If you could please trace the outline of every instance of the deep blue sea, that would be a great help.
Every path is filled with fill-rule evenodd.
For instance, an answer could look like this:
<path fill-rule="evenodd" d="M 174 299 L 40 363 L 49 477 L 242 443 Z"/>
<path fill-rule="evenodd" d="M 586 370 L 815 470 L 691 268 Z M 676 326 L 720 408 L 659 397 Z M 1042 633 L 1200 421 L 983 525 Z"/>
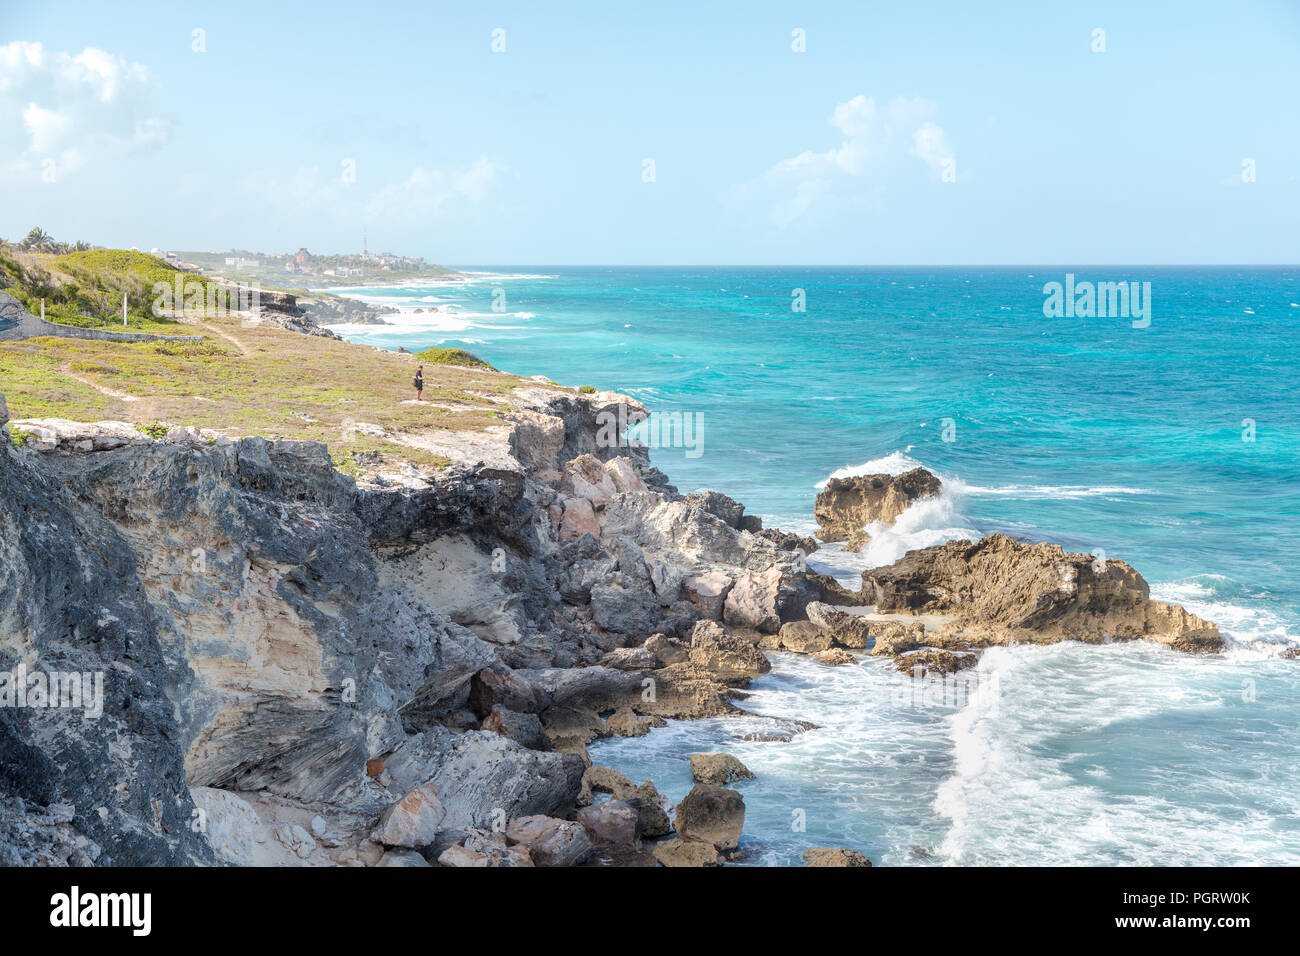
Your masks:
<path fill-rule="evenodd" d="M 955 687 L 952 700 L 921 694 L 879 658 L 836 669 L 781 653 L 744 705 L 755 712 L 812 720 L 822 728 L 778 744 L 736 740 L 746 718 L 672 724 L 641 739 L 598 742 L 591 756 L 679 799 L 690 788 L 689 753 L 722 748 L 739 756 L 758 776 L 740 786 L 748 809 L 743 846 L 751 863 L 795 863 L 808 845 L 850 846 L 881 864 L 1300 864 L 1300 662 L 1277 657 L 1300 633 L 1300 268 L 995 267 L 991 268 L 475 267 L 468 282 L 349 291 L 393 308 L 392 325 L 337 327 L 347 339 L 392 348 L 465 347 L 506 371 L 628 392 L 659 413 L 680 412 L 701 424 L 689 447 L 657 447 L 651 458 L 681 489 L 715 488 L 740 500 L 769 525 L 810 533 L 817 485 L 833 474 L 929 468 L 945 481 L 942 498 L 915 506 L 859 556 L 824 548 L 809 562 L 852 582 L 863 567 L 891 562 L 910 548 L 997 531 L 1122 558 L 1144 572 L 1156 595 L 1217 622 L 1233 646 L 1218 658 L 1192 658 L 1146 644 L 999 649 L 985 654 L 976 672 L 980 693 Z M 1127 316 L 1046 318 L 1044 284 L 1064 281 L 1150 283 L 1149 324 Z"/>

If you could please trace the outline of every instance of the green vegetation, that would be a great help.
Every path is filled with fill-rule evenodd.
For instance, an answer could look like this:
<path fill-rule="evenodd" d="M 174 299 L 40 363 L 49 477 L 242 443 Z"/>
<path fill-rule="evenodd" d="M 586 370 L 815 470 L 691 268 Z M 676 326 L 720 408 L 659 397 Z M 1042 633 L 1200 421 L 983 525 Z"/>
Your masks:
<path fill-rule="evenodd" d="M 156 439 L 161 439 L 165 437 L 169 430 L 168 426 L 156 421 L 148 424 L 136 424 L 136 429 L 151 438 Z"/>
<path fill-rule="evenodd" d="M 12 442 L 14 446 L 20 448 L 25 447 L 30 437 L 31 433 L 27 431 L 19 429 L 15 429 L 11 433 Z"/>
<path fill-rule="evenodd" d="M 432 349 L 417 356 L 290 332 L 268 323 L 245 326 L 237 315 L 221 315 L 168 330 L 203 336 L 196 342 L 120 342 L 48 337 L 0 343 L 0 393 L 5 394 L 12 419 L 61 418 L 82 421 L 114 420 L 132 423 L 147 435 L 161 436 L 172 426 L 189 426 L 233 437 L 253 435 L 322 441 L 341 470 L 357 476 L 372 472 L 389 459 L 442 468 L 448 461 L 433 449 L 448 432 L 478 431 L 498 424 L 511 405 L 502 403 L 524 380 L 499 372 L 463 349 Z M 29 283 L 38 268 L 53 288 L 56 273 L 82 291 L 92 278 L 100 287 L 118 289 L 124 284 L 177 273 L 155 257 L 118 250 L 100 250 L 42 259 L 0 246 L 0 263 L 14 290 L 14 269 Z M 418 362 L 426 364 L 424 402 L 415 403 L 409 387 Z"/>
<path fill-rule="evenodd" d="M 430 348 L 416 354 L 415 358 L 424 364 L 447 365 L 476 368 L 492 369 L 491 365 L 475 356 L 466 350 L 453 348 Z"/>
<path fill-rule="evenodd" d="M 594 394 L 597 390 L 594 386 L 588 385 L 582 385 L 579 389 L 580 392 L 584 394 Z"/>
<path fill-rule="evenodd" d="M 43 299 L 47 321 L 86 328 L 123 329 L 122 314 L 123 294 L 127 297 L 127 330 L 169 335 L 187 334 L 178 321 L 153 315 L 154 285 L 160 282 L 173 289 L 178 276 L 183 284 L 196 283 L 206 297 L 209 282 L 196 274 L 182 272 L 155 256 L 135 251 L 98 249 L 77 251 L 56 255 L 43 255 L 21 251 L 22 247 L 0 245 L 0 288 L 19 299 L 31 314 L 40 316 Z"/>

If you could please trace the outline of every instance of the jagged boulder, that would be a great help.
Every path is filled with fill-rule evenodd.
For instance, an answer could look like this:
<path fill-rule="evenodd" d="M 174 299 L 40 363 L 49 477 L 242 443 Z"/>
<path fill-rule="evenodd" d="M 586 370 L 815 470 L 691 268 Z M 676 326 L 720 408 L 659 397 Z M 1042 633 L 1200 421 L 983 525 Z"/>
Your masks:
<path fill-rule="evenodd" d="M 937 496 L 941 489 L 941 480 L 923 468 L 916 468 L 899 475 L 878 474 L 829 479 L 815 501 L 814 516 L 819 526 L 818 536 L 825 542 L 846 541 L 871 523 L 879 521 L 886 526 L 892 525 L 898 516 L 917 499 Z"/>
<path fill-rule="evenodd" d="M 1028 544 L 997 533 L 977 542 L 959 541 L 910 552 L 892 565 L 863 572 L 863 591 L 881 611 L 931 612 L 956 616 L 943 630 L 982 641 L 1004 644 L 1019 641 L 1046 643 L 1070 639 L 1089 642 L 1145 638 L 1183 650 L 1219 650 L 1223 642 L 1216 626 L 1177 606 L 1150 600 L 1148 582 L 1126 562 L 1066 552 L 1060 546 L 1044 543 Z"/>
<path fill-rule="evenodd" d="M 680 839 L 711 844 L 718 852 L 729 853 L 736 850 L 743 827 L 745 812 L 744 800 L 738 792 L 709 784 L 696 784 L 678 805 L 674 819 L 674 827 Z"/>
<path fill-rule="evenodd" d="M 746 683 L 769 672 L 772 666 L 764 654 L 753 644 L 730 634 L 720 625 L 712 621 L 699 621 L 692 632 L 690 661 L 720 681 L 727 684 Z"/>
<path fill-rule="evenodd" d="M 575 866 L 583 862 L 592 852 L 592 844 L 582 824 L 543 815 L 532 815 L 510 820 L 506 830 L 507 839 L 513 844 L 522 844 L 527 850 L 534 865 L 541 867 L 558 867 Z"/>

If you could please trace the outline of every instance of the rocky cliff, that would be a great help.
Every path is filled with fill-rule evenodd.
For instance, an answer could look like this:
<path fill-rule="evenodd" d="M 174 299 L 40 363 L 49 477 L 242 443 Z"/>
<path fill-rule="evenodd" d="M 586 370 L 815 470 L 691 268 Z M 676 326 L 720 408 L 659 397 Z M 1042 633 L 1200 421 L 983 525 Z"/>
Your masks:
<path fill-rule="evenodd" d="M 322 445 L 291 441 L 217 439 L 179 430 L 161 441 L 121 426 L 64 424 L 21 449 L 5 440 L 0 452 L 0 671 L 102 673 L 105 691 L 101 717 L 72 708 L 0 707 L 0 852 L 8 859 L 126 864 L 295 861 L 373 863 L 404 842 L 371 839 L 381 815 L 422 787 L 433 787 L 441 818 L 429 846 L 444 847 L 497 819 L 572 812 L 584 772 L 585 742 L 607 732 L 592 707 L 613 709 L 643 697 L 638 671 L 662 666 L 640 646 L 654 635 L 689 658 L 691 628 L 702 617 L 771 630 L 821 592 L 802 568 L 802 555 L 732 527 L 666 486 L 638 447 L 600 447 L 597 416 L 631 401 L 608 393 L 587 397 L 536 389 L 505 432 L 445 470 L 359 486 L 336 471 Z M 686 661 L 640 709 L 676 714 L 726 710 L 726 687 Z"/>
<path fill-rule="evenodd" d="M 176 430 L 157 440 L 125 425 L 61 423 L 22 445 L 0 441 L 0 693 L 12 693 L 0 712 L 0 863 L 406 865 L 557 865 L 585 860 L 593 840 L 623 841 L 629 853 L 671 830 L 662 796 L 589 764 L 585 746 L 599 736 L 644 734 L 665 718 L 727 714 L 733 691 L 769 670 L 764 647 L 818 654 L 829 665 L 854 660 L 844 648 L 902 654 L 928 643 L 921 624 L 865 618 L 853 606 L 873 602 L 898 613 L 955 611 L 967 628 L 1032 639 L 1194 636 L 1213 626 L 1149 601 L 1139 575 L 1117 561 L 1097 573 L 1058 549 L 1002 542 L 928 549 L 867 577 L 860 595 L 808 571 L 803 558 L 816 544 L 762 528 L 723 494 L 680 496 L 649 463 L 645 449 L 609 439 L 608 420 L 645 414 L 625 396 L 519 386 L 502 425 L 456 443 L 447 468 L 406 469 L 358 483 L 336 471 L 323 445 Z M 679 810 L 677 834 L 652 856 L 668 865 L 715 865 L 735 849 L 744 805 L 732 791 L 697 788 Z M 101 677 L 102 706 L 51 706 L 12 697 L 18 674 Z M 773 721 L 773 740 L 807 728 Z M 618 799 L 579 812 L 603 788 Z"/>

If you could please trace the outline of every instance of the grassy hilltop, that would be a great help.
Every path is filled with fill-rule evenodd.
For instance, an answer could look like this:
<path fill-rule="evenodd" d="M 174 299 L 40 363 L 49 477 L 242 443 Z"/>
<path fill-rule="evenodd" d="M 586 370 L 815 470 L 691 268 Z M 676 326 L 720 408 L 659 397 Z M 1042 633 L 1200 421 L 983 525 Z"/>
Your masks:
<path fill-rule="evenodd" d="M 48 321 L 121 331 L 121 293 L 131 297 L 130 330 L 173 335 L 201 335 L 201 341 L 123 343 L 50 337 L 0 343 L 0 393 L 5 395 L 12 418 L 61 418 L 80 421 L 117 420 L 148 428 L 158 424 L 209 429 L 233 436 L 252 435 L 318 440 L 327 443 L 340 466 L 357 473 L 378 456 L 439 466 L 444 460 L 420 447 L 419 435 L 439 430 L 474 431 L 500 423 L 499 414 L 510 406 L 502 399 L 523 380 L 501 372 L 460 350 L 433 349 L 416 356 L 287 331 L 243 313 L 151 316 L 153 282 L 200 279 L 150 255 L 122 250 L 96 250 L 53 256 L 25 254 L 0 247 L 0 285 L 39 315 L 40 297 L 45 296 Z M 425 364 L 424 404 L 414 404 L 411 381 L 418 363 Z"/>

